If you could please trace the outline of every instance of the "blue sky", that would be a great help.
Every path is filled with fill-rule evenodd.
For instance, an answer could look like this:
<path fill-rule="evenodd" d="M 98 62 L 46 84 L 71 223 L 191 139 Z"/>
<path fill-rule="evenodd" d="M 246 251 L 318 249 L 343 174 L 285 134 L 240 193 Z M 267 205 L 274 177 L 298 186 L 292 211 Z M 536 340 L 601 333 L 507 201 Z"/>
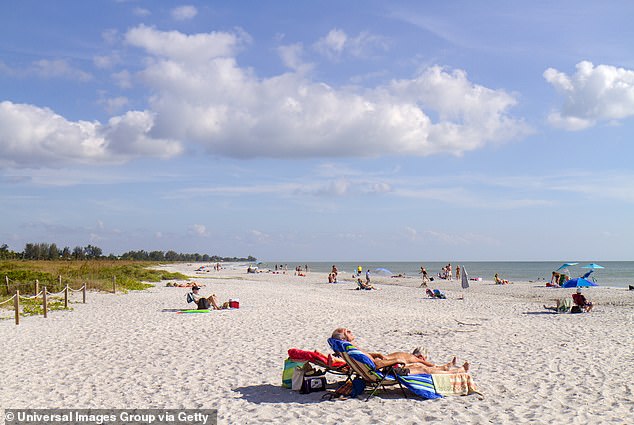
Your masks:
<path fill-rule="evenodd" d="M 20 251 L 27 242 L 55 242 L 60 246 L 97 245 L 107 254 L 136 250 L 171 250 L 285 261 L 624 260 L 634 260 L 634 140 L 633 2 L 383 1 L 257 2 L 209 1 L 34 1 L 0 2 L 0 242 Z"/>

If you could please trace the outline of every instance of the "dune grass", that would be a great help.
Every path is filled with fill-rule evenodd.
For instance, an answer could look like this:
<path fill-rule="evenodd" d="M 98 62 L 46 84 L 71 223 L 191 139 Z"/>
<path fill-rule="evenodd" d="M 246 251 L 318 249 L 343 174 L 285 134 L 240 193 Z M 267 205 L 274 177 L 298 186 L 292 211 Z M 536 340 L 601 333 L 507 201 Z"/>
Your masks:
<path fill-rule="evenodd" d="M 109 261 L 103 260 L 81 261 L 32 261 L 9 260 L 0 262 L 0 302 L 13 295 L 17 289 L 22 294 L 35 294 L 35 280 L 39 281 L 40 291 L 44 285 L 50 293 L 62 290 L 67 284 L 72 288 L 77 289 L 86 284 L 88 290 L 112 292 L 114 279 L 117 291 L 141 290 L 153 286 L 152 283 L 173 279 L 184 280 L 188 279 L 186 275 L 152 269 L 153 263 L 133 261 Z M 10 280 L 7 286 L 5 275 Z"/>

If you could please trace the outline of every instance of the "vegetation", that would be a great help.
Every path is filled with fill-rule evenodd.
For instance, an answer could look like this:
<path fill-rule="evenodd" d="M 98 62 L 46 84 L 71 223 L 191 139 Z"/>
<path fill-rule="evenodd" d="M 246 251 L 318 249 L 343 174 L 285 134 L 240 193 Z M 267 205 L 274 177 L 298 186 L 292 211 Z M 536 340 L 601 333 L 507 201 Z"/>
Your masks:
<path fill-rule="evenodd" d="M 48 292 L 57 292 L 63 289 L 67 284 L 76 290 L 86 282 L 88 290 L 112 291 L 114 277 L 117 290 L 141 290 L 153 285 L 144 282 L 157 282 L 174 279 L 184 280 L 188 277 L 182 274 L 150 269 L 148 262 L 114 260 L 68 261 L 33 261 L 5 260 L 0 262 L 0 276 L 3 280 L 0 284 L 0 301 L 14 294 L 17 288 L 24 294 L 33 294 L 35 290 L 35 281 L 38 280 L 40 287 L 47 286 Z M 5 275 L 9 280 L 8 286 L 5 279 Z"/>
<path fill-rule="evenodd" d="M 8 245 L 4 244 L 0 247 L 0 260 L 7 259 L 42 260 L 117 260 L 150 261 L 158 262 L 163 261 L 178 262 L 182 261 L 193 262 L 221 262 L 226 261 L 231 262 L 246 261 L 253 262 L 257 260 L 254 256 L 242 257 L 221 257 L 216 255 L 202 254 L 196 253 L 192 254 L 178 253 L 172 250 L 166 252 L 160 251 L 147 251 L 143 250 L 135 251 L 129 251 L 119 256 L 112 254 L 104 256 L 101 248 L 89 244 L 84 247 L 77 246 L 71 250 L 70 246 L 61 249 L 54 243 L 27 243 L 22 252 L 16 252 L 9 250 Z"/>

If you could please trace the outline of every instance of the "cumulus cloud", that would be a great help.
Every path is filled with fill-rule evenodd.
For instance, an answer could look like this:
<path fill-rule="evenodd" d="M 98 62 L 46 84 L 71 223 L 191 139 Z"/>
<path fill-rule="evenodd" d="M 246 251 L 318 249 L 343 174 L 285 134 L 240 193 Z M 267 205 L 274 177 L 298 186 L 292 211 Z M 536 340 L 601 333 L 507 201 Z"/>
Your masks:
<path fill-rule="evenodd" d="M 198 12 L 196 7 L 189 5 L 179 6 L 171 10 L 171 15 L 175 20 L 182 21 L 191 19 L 196 16 Z"/>
<path fill-rule="evenodd" d="M 0 103 L 0 166 L 25 167 L 60 166 L 73 162 L 84 163 L 118 162 L 141 156 L 169 157 L 180 153 L 182 148 L 177 142 L 151 137 L 150 132 L 154 124 L 154 115 L 146 111 L 130 111 L 123 115 L 111 118 L 107 124 L 103 125 L 98 122 L 78 121 L 69 121 L 49 109 L 5 101 Z"/>
<path fill-rule="evenodd" d="M 186 140 L 200 144 L 211 153 L 239 157 L 375 156 L 385 154 L 429 155 L 437 153 L 461 154 L 466 151 L 527 134 L 527 125 L 508 114 L 517 101 L 512 95 L 500 90 L 494 90 L 472 83 L 462 71 L 447 71 L 440 67 L 432 67 L 412 79 L 395 81 L 384 86 L 363 90 L 347 88 L 336 89 L 321 82 L 312 80 L 302 73 L 287 73 L 265 79 L 256 77 L 251 70 L 239 67 L 235 58 L 237 47 L 244 44 L 242 34 L 212 33 L 189 36 L 176 32 L 164 32 L 142 26 L 129 31 L 126 37 L 129 43 L 144 49 L 151 59 L 139 77 L 157 94 L 151 99 L 151 109 L 157 112 L 157 129 L 164 138 Z M 430 114 L 438 115 L 440 119 L 434 123 Z"/>
<path fill-rule="evenodd" d="M 145 52 L 144 68 L 133 74 L 126 70 L 111 75 L 121 87 L 132 87 L 132 82 L 144 84 L 149 94 L 147 111 L 132 111 L 112 118 L 106 123 L 67 120 L 48 109 L 4 102 L 0 110 L 0 139 L 0 161 L 18 164 L 65 161 L 98 162 L 120 161 L 141 155 L 167 157 L 183 152 L 183 144 L 192 144 L 211 154 L 241 158 L 256 157 L 288 158 L 398 155 L 423 156 L 444 153 L 457 155 L 494 143 L 499 143 L 525 135 L 530 130 L 522 121 L 513 117 L 510 112 L 516 102 L 513 95 L 501 90 L 494 90 L 471 82 L 464 71 L 431 67 L 409 79 L 396 80 L 377 87 L 333 87 L 311 77 L 310 66 L 303 63 L 301 45 L 282 49 L 290 71 L 265 78 L 257 76 L 253 69 L 239 66 L 236 55 L 251 42 L 250 36 L 242 31 L 201 33 L 189 35 L 176 31 L 162 31 L 141 24 L 122 35 L 126 43 Z M 342 181 L 327 189 L 335 194 L 348 190 Z M 387 184 L 367 188 L 367 192 L 391 190 Z M 334 34 L 329 44 L 335 52 L 341 42 Z M 113 99 L 112 108 L 124 106 L 125 98 Z M 346 36 L 343 47 L 350 42 Z"/>
<path fill-rule="evenodd" d="M 607 65 L 599 65 L 595 67 L 591 62 L 584 61 L 577 64 L 575 74 L 570 76 L 553 68 L 548 68 L 543 74 L 544 78 L 563 96 L 564 102 L 560 109 L 552 112 L 549 116 L 549 122 L 554 126 L 570 130 L 581 130 L 595 125 L 600 122 L 624 119 L 634 115 L 634 71 Z"/>

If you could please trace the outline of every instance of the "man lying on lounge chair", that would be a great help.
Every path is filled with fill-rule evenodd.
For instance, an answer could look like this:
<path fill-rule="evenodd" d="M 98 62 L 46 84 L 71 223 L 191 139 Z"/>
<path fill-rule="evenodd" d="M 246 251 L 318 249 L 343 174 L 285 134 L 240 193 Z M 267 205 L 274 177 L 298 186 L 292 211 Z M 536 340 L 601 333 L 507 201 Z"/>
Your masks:
<path fill-rule="evenodd" d="M 456 358 L 454 357 L 451 362 L 444 365 L 436 365 L 426 360 L 425 357 L 415 351 L 414 353 L 397 352 L 385 355 L 378 353 L 370 353 L 359 350 L 374 361 L 377 370 L 388 366 L 401 365 L 401 367 L 408 369 L 411 374 L 451 374 L 459 372 L 466 372 L 470 369 L 467 361 L 460 368 L 456 364 Z M 336 328 L 332 335 L 333 339 L 343 340 L 352 343 L 355 337 L 350 329 L 344 328 Z"/>

